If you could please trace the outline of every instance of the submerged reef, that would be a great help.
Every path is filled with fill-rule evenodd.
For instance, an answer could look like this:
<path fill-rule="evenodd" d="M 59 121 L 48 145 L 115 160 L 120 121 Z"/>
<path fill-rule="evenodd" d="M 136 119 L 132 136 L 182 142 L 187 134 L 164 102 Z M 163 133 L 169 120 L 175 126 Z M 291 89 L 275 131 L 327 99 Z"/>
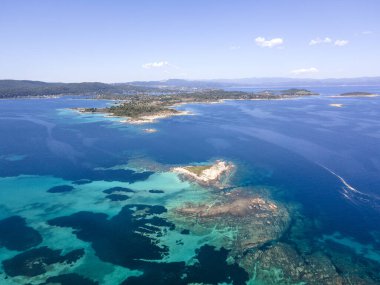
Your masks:
<path fill-rule="evenodd" d="M 37 231 L 31 227 L 27 226 L 24 218 L 19 216 L 14 216 L 1 220 L 0 221 L 0 247 L 4 247 L 10 250 L 16 250 L 20 251 L 28 249 L 32 247 L 36 246 L 42 242 L 42 238 L 38 231 Z"/>
<path fill-rule="evenodd" d="M 126 195 L 120 194 L 110 194 L 105 197 L 112 201 L 116 202 L 117 201 L 124 201 L 130 199 L 130 197 Z"/>
<path fill-rule="evenodd" d="M 187 203 L 177 208 L 172 211 L 172 217 L 176 224 L 180 224 L 184 228 L 189 229 L 192 234 L 204 234 L 211 230 L 217 230 L 221 232 L 229 232 L 230 234 L 221 235 L 220 246 L 230 249 L 233 256 L 237 257 L 242 255 L 248 249 L 257 247 L 274 240 L 278 239 L 287 228 L 290 220 L 289 214 L 286 208 L 267 199 L 251 193 L 248 189 L 241 188 L 225 193 L 214 193 L 210 201 L 200 204 Z"/>
<path fill-rule="evenodd" d="M 175 226 L 160 215 L 167 213 L 163 206 L 153 206 L 137 204 L 131 204 L 123 207 L 119 214 L 109 219 L 106 214 L 86 212 L 81 212 L 65 217 L 60 217 L 50 220 L 48 224 L 63 227 L 71 227 L 79 239 L 90 242 L 96 254 L 101 260 L 125 267 L 142 271 L 141 275 L 128 278 L 121 284 L 125 285 L 136 284 L 182 284 L 201 283 L 212 284 L 229 283 L 243 285 L 248 279 L 248 274 L 236 263 L 230 264 L 227 260 L 229 250 L 223 248 L 219 249 L 209 245 L 204 245 L 197 250 L 192 263 L 188 265 L 184 262 L 161 262 L 168 253 L 168 247 L 158 244 L 158 240 L 165 232 L 175 230 Z M 77 275 L 64 278 L 79 278 Z"/>
<path fill-rule="evenodd" d="M 343 279 L 339 275 L 336 269 L 330 260 L 322 254 L 315 253 L 305 258 L 301 256 L 289 245 L 282 243 L 277 243 L 277 244 L 266 249 L 248 252 L 240 262 L 241 266 L 249 272 L 255 272 L 255 278 L 262 281 L 266 284 L 293 284 L 297 282 L 304 282 L 304 284 L 318 285 L 321 284 L 343 284 Z"/>
<path fill-rule="evenodd" d="M 217 160 L 214 164 L 179 167 L 174 168 L 171 170 L 185 178 L 207 187 L 202 189 L 208 192 L 208 199 L 204 201 L 196 203 L 188 201 L 170 211 L 170 217 L 176 225 L 189 230 L 192 234 L 199 235 L 206 234 L 211 231 L 216 231 L 220 232 L 219 238 L 215 245 L 231 250 L 230 255 L 234 257 L 239 257 L 243 255 L 246 250 L 257 247 L 274 240 L 278 239 L 288 227 L 290 220 L 289 212 L 284 206 L 260 195 L 251 188 L 235 188 L 231 187 L 229 191 L 225 186 L 230 184 L 230 179 L 236 167 L 233 163 L 220 160 Z M 220 189 L 224 189 L 224 191 L 210 191 L 215 188 Z"/>
<path fill-rule="evenodd" d="M 186 266 L 184 262 L 164 263 L 150 263 L 147 271 L 143 275 L 135 277 L 128 278 L 122 285 L 146 284 L 147 285 L 155 284 L 159 285 L 174 284 L 180 285 L 193 284 L 226 284 L 243 285 L 247 282 L 249 277 L 246 271 L 236 263 L 230 264 L 227 262 L 228 250 L 221 248 L 220 250 L 216 250 L 214 246 L 204 245 L 198 249 L 194 258 L 194 264 Z"/>
<path fill-rule="evenodd" d="M 69 274 L 64 274 L 52 277 L 50 277 L 43 283 L 38 284 L 41 285 L 50 285 L 54 284 L 65 285 L 97 285 L 100 283 L 91 280 L 80 275 L 75 273 L 67 273 Z"/>
<path fill-rule="evenodd" d="M 149 193 L 158 194 L 162 194 L 165 192 L 163 190 L 159 190 L 153 189 L 148 191 Z"/>
<path fill-rule="evenodd" d="M 123 187 L 114 187 L 107 189 L 102 192 L 108 194 L 113 194 L 117 193 L 121 194 L 122 193 L 135 193 L 135 191 L 131 189 Z"/>
<path fill-rule="evenodd" d="M 140 259 L 149 260 L 161 259 L 167 252 L 167 248 L 157 246 L 155 240 L 149 236 L 156 235 L 161 235 L 164 230 L 174 229 L 174 225 L 158 215 L 167 212 L 163 206 L 138 205 L 132 204 L 123 207 L 119 214 L 109 219 L 107 215 L 102 213 L 83 212 L 79 212 L 69 216 L 55 218 L 47 222 L 51 225 L 62 227 L 72 227 L 78 238 L 91 243 L 97 255 L 101 260 L 122 266 L 135 269 L 139 267 Z"/>
<path fill-rule="evenodd" d="M 132 198 L 124 193 L 135 193 L 135 191 L 131 189 L 123 187 L 113 187 L 105 190 L 103 190 L 103 193 L 109 194 L 105 197 L 112 201 L 116 202 L 121 201 L 125 201 Z"/>
<path fill-rule="evenodd" d="M 96 200 L 115 211 L 110 213 L 102 209 L 50 216 L 47 221 L 49 231 L 70 233 L 71 228 L 73 238 L 87 243 L 91 249 L 86 247 L 86 258 L 81 258 L 85 252 L 80 249 L 68 253 L 46 247 L 29 249 L 37 244 L 24 248 L 29 250 L 4 261 L 4 277 L 11 281 L 29 278 L 32 284 L 84 284 L 88 285 L 101 284 L 117 276 L 119 285 L 142 284 L 280 284 L 286 285 L 297 284 L 335 284 L 379 284 L 380 280 L 376 274 L 376 263 L 360 260 L 357 255 L 352 254 L 352 260 L 347 259 L 347 249 L 330 238 L 322 241 L 315 229 L 319 223 L 310 219 L 304 219 L 300 206 L 281 199 L 276 189 L 254 184 L 255 180 L 242 181 L 233 176 L 238 169 L 238 165 L 227 161 L 217 160 L 212 163 L 183 166 L 181 171 L 174 170 L 173 165 L 163 165 L 156 162 L 148 165 L 140 164 L 130 172 L 137 175 L 140 168 L 148 183 L 101 183 L 98 189 L 102 199 Z M 92 263 L 89 259 L 97 259 L 97 266 L 115 267 L 115 272 L 105 270 L 109 275 L 103 279 L 103 275 L 79 271 Z M 244 165 L 239 164 L 239 172 L 245 172 Z M 129 169 L 124 165 L 112 168 L 125 167 L 127 174 Z M 16 221 L 22 229 L 19 216 Z M 153 170 L 157 174 L 149 178 Z M 79 193 L 83 187 L 77 187 Z M 90 189 L 95 189 L 95 182 Z"/>
<path fill-rule="evenodd" d="M 78 179 L 80 180 L 73 181 L 72 184 L 78 185 L 82 185 L 91 183 L 92 181 L 93 180 L 85 179 Z"/>
<path fill-rule="evenodd" d="M 335 253 L 330 253 L 318 251 L 306 255 L 298 252 L 291 245 L 280 242 L 267 248 L 250 251 L 241 259 L 240 264 L 247 272 L 251 272 L 251 277 L 267 284 L 280 284 L 289 285 L 297 283 L 315 285 L 323 284 L 330 285 L 358 284 L 365 285 L 371 285 L 380 284 L 375 279 L 371 279 L 367 268 L 361 268 L 355 263 L 351 263 L 349 270 L 341 270 L 343 269 L 334 257 Z M 344 258 L 347 259 L 347 254 Z"/>
<path fill-rule="evenodd" d="M 61 186 L 56 186 L 51 188 L 48 190 L 46 191 L 49 193 L 61 193 L 70 192 L 75 189 L 73 188 L 75 187 L 68 185 L 59 185 Z"/>
<path fill-rule="evenodd" d="M 47 272 L 50 265 L 58 263 L 62 263 L 71 264 L 75 262 L 84 255 L 84 250 L 82 249 L 73 250 L 65 255 L 61 255 L 61 250 L 54 250 L 47 247 L 39 247 L 41 248 L 32 249 L 19 254 L 10 259 L 3 261 L 4 270 L 7 275 L 12 277 L 17 276 L 26 276 L 31 277 L 43 274 Z"/>

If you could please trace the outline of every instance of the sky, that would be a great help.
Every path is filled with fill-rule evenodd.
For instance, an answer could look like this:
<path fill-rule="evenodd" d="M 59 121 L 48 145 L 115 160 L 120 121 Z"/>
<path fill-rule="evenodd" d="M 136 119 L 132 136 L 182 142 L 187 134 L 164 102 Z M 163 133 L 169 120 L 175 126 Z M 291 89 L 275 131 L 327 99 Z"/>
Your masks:
<path fill-rule="evenodd" d="M 56 82 L 80 82 L 84 81 L 123 82 L 138 80 L 162 80 L 170 78 L 205 79 L 262 77 L 327 78 L 380 76 L 380 0 L 199 0 L 135 0 L 0 0 L 0 79 L 23 79 Z"/>

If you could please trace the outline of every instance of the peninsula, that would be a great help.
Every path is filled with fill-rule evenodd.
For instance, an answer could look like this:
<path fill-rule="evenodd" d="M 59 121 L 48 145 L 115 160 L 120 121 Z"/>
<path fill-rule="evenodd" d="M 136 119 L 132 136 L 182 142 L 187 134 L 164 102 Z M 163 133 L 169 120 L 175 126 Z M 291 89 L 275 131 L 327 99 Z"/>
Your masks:
<path fill-rule="evenodd" d="M 171 94 L 155 95 L 151 94 L 147 95 L 142 94 L 138 95 L 130 95 L 106 94 L 96 96 L 96 99 L 106 99 L 119 100 L 119 103 L 113 106 L 104 108 L 76 108 L 75 110 L 84 113 L 101 113 L 111 116 L 115 116 L 123 118 L 122 122 L 136 124 L 153 123 L 158 119 L 180 115 L 189 115 L 188 111 L 180 111 L 174 108 L 179 105 L 191 103 L 219 103 L 225 100 L 270 100 L 296 98 L 304 96 L 319 95 L 309 90 L 301 89 L 291 89 L 280 91 L 266 91 L 254 92 L 228 91 L 216 89 L 206 89 L 193 92 L 183 92 L 179 91 L 175 94 Z"/>

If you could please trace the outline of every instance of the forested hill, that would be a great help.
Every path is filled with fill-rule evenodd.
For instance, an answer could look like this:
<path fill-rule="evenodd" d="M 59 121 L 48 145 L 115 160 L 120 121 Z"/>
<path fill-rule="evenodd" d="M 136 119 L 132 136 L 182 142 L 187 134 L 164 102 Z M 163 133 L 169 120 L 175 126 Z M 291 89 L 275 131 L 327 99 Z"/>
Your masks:
<path fill-rule="evenodd" d="M 43 96 L 50 95 L 70 95 L 68 94 L 77 95 L 82 94 L 117 93 L 121 92 L 120 88 L 118 88 L 112 85 L 103 83 L 95 82 L 71 83 L 49 83 L 38 81 L 16 80 L 0 80 L 0 98 L 25 97 Z"/>

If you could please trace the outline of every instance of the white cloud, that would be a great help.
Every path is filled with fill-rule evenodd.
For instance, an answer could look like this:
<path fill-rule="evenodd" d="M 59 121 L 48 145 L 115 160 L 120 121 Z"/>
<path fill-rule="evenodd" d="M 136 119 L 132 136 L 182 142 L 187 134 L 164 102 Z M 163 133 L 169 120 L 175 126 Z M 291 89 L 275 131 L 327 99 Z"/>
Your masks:
<path fill-rule="evenodd" d="M 326 44 L 331 45 L 339 46 L 339 47 L 347 45 L 350 42 L 347 40 L 338 40 L 340 39 L 334 40 L 328 37 L 322 38 L 318 38 L 320 37 L 313 39 L 309 42 L 309 45 L 313 46 L 314 45 Z"/>
<path fill-rule="evenodd" d="M 326 37 L 322 39 L 320 38 L 312 39 L 309 43 L 309 45 L 326 44 L 332 43 L 332 39 L 328 37 Z"/>
<path fill-rule="evenodd" d="M 362 34 L 364 35 L 368 35 L 373 34 L 373 31 L 367 30 L 365 31 L 363 31 Z"/>
<path fill-rule="evenodd" d="M 148 69 L 157 68 L 161 68 L 169 65 L 169 62 L 167 61 L 158 61 L 160 62 L 156 62 L 146 63 L 142 65 L 142 68 Z"/>
<path fill-rule="evenodd" d="M 292 74 L 297 75 L 314 74 L 319 72 L 319 70 L 318 69 L 314 67 L 309 67 L 311 68 L 304 68 L 298 69 L 291 71 Z"/>
<path fill-rule="evenodd" d="M 273 47 L 282 45 L 284 41 L 283 40 L 282 38 L 275 38 L 268 40 L 267 40 L 263 37 L 257 37 L 255 40 L 256 44 L 261 47 L 267 47 L 271 48 Z"/>
<path fill-rule="evenodd" d="M 348 40 L 336 40 L 334 43 L 335 46 L 341 46 L 339 47 L 347 45 L 349 42 Z"/>

